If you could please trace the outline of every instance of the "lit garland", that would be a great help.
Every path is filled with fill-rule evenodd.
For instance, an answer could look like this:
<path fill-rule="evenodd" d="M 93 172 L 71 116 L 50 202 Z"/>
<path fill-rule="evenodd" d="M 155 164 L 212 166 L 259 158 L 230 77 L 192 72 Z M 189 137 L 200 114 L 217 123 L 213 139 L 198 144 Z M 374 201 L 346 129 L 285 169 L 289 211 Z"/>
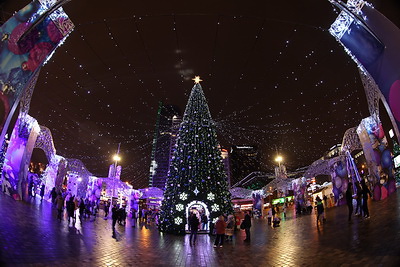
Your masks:
<path fill-rule="evenodd" d="M 269 121 L 263 125 L 257 125 L 252 124 L 248 113 L 241 113 L 240 107 L 234 111 L 238 116 L 227 115 L 225 118 L 223 117 L 226 112 L 226 105 L 220 105 L 219 117 L 221 117 L 221 124 L 217 125 L 219 137 L 229 140 L 228 144 L 236 144 L 242 142 L 271 144 L 281 142 L 277 136 L 304 132 L 313 137 L 309 139 L 302 135 L 301 143 L 305 144 L 303 147 L 290 142 L 280 146 L 292 153 L 299 155 L 298 162 L 292 162 L 298 167 L 304 164 L 309 164 L 315 159 L 308 155 L 323 155 L 324 148 L 318 148 L 312 144 L 312 140 L 320 137 L 314 137 L 319 133 L 325 134 L 321 145 L 328 147 L 341 138 L 340 125 L 334 124 L 327 126 L 307 127 L 303 129 L 287 122 L 274 123 L 283 113 L 276 110 L 272 109 L 271 114 L 267 111 L 260 112 L 256 111 L 252 112 L 258 116 L 260 120 Z M 85 161 L 85 163 L 92 169 L 99 173 L 99 166 L 103 166 L 109 163 L 109 158 L 107 153 L 102 152 L 107 150 L 110 145 L 106 143 L 111 139 L 118 140 L 125 140 L 128 138 L 122 135 L 114 136 L 112 132 L 107 135 L 108 130 L 116 127 L 115 122 L 113 125 L 94 118 L 91 119 L 100 121 L 96 125 L 100 129 L 103 140 L 108 139 L 107 141 L 102 141 L 95 153 L 87 152 L 93 150 L 91 149 L 80 149 L 82 144 L 93 149 L 93 143 L 81 139 L 76 141 L 79 142 L 79 149 L 72 148 L 69 144 L 76 140 L 76 135 L 68 136 L 71 131 L 80 135 L 89 133 L 80 131 L 81 126 L 77 124 L 69 122 L 62 125 L 61 129 L 55 133 L 60 151 L 69 157 L 76 157 Z M 67 57 L 71 59 L 82 72 L 84 79 L 81 80 L 70 73 L 66 70 L 61 71 L 61 67 L 53 65 L 50 67 L 59 68 L 61 73 L 67 78 L 64 80 L 71 84 L 65 84 L 59 80 L 58 87 L 65 86 L 72 92 L 92 105 L 99 105 L 101 110 L 108 113 L 113 110 L 107 107 L 105 99 L 91 99 L 86 97 L 84 92 L 91 91 L 86 89 L 90 84 L 94 84 L 98 87 L 105 90 L 110 91 L 110 89 L 101 79 L 97 78 L 95 74 L 90 72 L 89 65 L 82 62 L 75 56 L 73 51 L 66 52 Z M 143 170 L 143 166 L 148 166 L 149 151 L 148 148 L 152 144 L 143 144 L 143 141 L 152 130 L 147 124 L 146 120 L 151 120 L 147 117 L 140 122 L 132 122 L 143 128 L 141 133 L 131 133 L 127 142 L 138 157 L 126 167 L 124 175 L 135 177 L 135 185 L 142 187 L 146 187 L 148 172 Z M 105 35 L 117 50 L 121 51 L 123 57 L 126 61 L 126 67 L 130 74 L 136 79 L 141 91 L 145 92 L 157 99 L 161 98 L 166 94 L 164 89 L 161 94 L 157 91 L 149 91 L 150 86 L 144 85 L 144 79 L 136 74 L 133 62 L 129 61 L 120 39 L 117 39 L 118 35 L 112 32 L 112 23 L 103 20 L 99 22 L 90 22 L 98 25 L 107 31 Z M 97 59 L 98 61 L 103 63 L 105 68 L 109 69 L 112 77 L 117 76 L 118 72 L 110 66 L 106 64 L 107 60 L 93 48 L 95 44 L 90 42 L 90 38 L 85 38 L 83 26 L 74 33 L 81 36 L 81 40 Z M 54 114 L 53 110 L 46 112 L 45 107 L 40 108 L 43 113 L 44 118 L 49 120 L 47 126 L 53 129 L 58 127 L 58 116 L 63 112 L 64 106 L 62 104 L 60 109 L 57 105 L 51 107 L 59 110 Z M 274 66 L 279 61 L 280 63 L 285 56 L 290 56 L 290 46 L 297 40 L 281 40 L 282 47 L 276 55 L 272 55 Z M 336 95 L 343 100 L 343 105 L 349 102 L 354 96 L 354 92 L 347 90 Z M 355 121 L 359 120 L 363 117 L 360 113 L 355 116 L 349 116 L 342 122 L 348 124 L 344 129 L 356 125 Z M 134 21 L 137 32 L 139 37 L 143 43 L 148 43 L 140 33 L 144 30 L 139 23 L 135 22 L 139 19 L 130 17 L 126 21 Z M 315 57 L 314 51 L 304 51 L 305 61 L 299 63 L 307 68 L 306 64 L 308 59 Z M 173 32 L 178 34 L 179 26 L 174 15 L 167 19 L 173 19 Z M 151 102 L 142 101 L 138 102 L 149 111 L 154 108 Z M 304 118 L 304 122 L 308 122 L 314 120 L 322 120 L 319 114 L 317 117 Z M 183 71 L 183 53 L 178 53 L 177 57 L 181 60 L 180 67 L 180 71 Z M 74 110 L 68 106 L 70 114 L 82 114 L 81 110 Z M 290 34 L 294 34 L 299 31 L 296 24 Z M 277 88 L 282 89 L 282 81 L 276 81 Z M 344 84 L 337 85 L 345 89 L 347 85 L 344 80 Z M 268 103 L 258 103 L 259 106 L 268 106 Z M 334 109 L 326 111 L 328 113 L 335 114 Z M 55 78 L 54 72 L 50 71 L 50 77 Z M 182 75 L 182 82 L 186 79 L 186 75 Z M 232 99 L 227 98 L 227 103 L 231 103 Z M 81 121 L 75 117 L 71 121 Z M 263 161 L 268 162 L 267 154 Z M 326 130 L 331 133 L 326 137 Z M 287 68 L 289 74 L 293 69 Z M 334 134 L 331 132 L 339 132 L 340 135 Z M 354 108 L 360 109 L 360 104 Z M 138 111 L 133 109 L 132 114 Z M 94 111 L 95 106 L 90 106 Z M 354 2 L 358 2 L 355 0 L 346 2 Z M 239 21 L 239 17 L 233 18 Z M 180 47 L 177 47 L 177 51 L 180 51 Z M 287 76 L 285 72 L 282 77 Z M 160 83 L 154 80 L 153 83 Z M 267 169 L 273 166 L 266 166 Z M 151 61 L 151 66 L 155 63 Z M 265 68 L 267 73 L 269 68 Z M 128 86 L 125 82 L 123 86 Z M 146 20 L 143 16 L 142 21 Z M 153 15 L 149 14 L 148 18 Z M 89 79 L 85 84 L 85 80 Z M 114 83 L 119 79 L 115 79 Z M 270 127 L 264 125 L 272 125 Z M 324 110 L 320 114 L 323 114 Z"/>

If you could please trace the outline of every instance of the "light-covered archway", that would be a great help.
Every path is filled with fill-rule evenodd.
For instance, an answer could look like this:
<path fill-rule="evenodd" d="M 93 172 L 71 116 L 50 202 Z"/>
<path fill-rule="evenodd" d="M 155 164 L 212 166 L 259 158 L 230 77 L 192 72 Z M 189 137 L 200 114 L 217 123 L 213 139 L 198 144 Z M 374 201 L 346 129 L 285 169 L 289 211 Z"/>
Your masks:
<path fill-rule="evenodd" d="M 189 218 L 190 212 L 193 210 L 197 211 L 198 214 L 195 215 L 198 216 L 200 222 L 201 222 L 201 218 L 199 212 L 199 210 L 204 210 L 204 212 L 208 219 L 210 218 L 210 214 L 209 210 L 207 206 L 204 202 L 197 200 L 195 200 L 191 202 L 186 206 L 186 218 Z M 187 223 L 185 227 L 185 230 L 189 230 L 189 228 L 188 223 Z M 209 224 L 210 222 L 207 223 L 207 228 L 205 229 L 209 229 Z M 188 222 L 188 220 L 186 221 Z M 214 223 L 213 221 L 212 223 Z"/>

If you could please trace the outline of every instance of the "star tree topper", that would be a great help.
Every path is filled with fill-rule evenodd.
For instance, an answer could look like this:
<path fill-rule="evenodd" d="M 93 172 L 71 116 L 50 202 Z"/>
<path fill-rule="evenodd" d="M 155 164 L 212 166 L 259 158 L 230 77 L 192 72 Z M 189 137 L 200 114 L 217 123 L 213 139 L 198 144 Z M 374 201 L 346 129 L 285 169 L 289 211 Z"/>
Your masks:
<path fill-rule="evenodd" d="M 198 84 L 202 81 L 204 81 L 200 79 L 200 76 L 194 76 L 196 77 L 191 80 L 194 80 L 195 84 Z"/>

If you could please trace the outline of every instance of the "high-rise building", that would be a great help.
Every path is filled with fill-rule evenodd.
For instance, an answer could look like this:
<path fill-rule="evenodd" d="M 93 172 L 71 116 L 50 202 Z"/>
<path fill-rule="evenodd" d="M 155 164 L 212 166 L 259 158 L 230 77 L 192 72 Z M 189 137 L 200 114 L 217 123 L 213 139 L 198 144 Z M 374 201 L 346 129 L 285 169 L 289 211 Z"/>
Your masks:
<path fill-rule="evenodd" d="M 260 171 L 261 169 L 261 157 L 257 147 L 255 146 L 244 145 L 242 146 L 232 146 L 230 155 L 231 177 L 231 186 L 234 185 L 253 172 Z"/>
<path fill-rule="evenodd" d="M 227 179 L 227 183 L 230 188 L 231 184 L 231 173 L 230 166 L 229 153 L 227 149 L 221 149 L 221 155 L 224 166 L 224 171 L 225 169 Z"/>
<path fill-rule="evenodd" d="M 153 146 L 151 160 L 149 182 L 149 187 L 157 187 L 164 190 L 169 169 L 170 163 L 176 142 L 177 134 L 181 120 L 179 108 L 173 105 L 164 105 L 161 101 L 159 104 L 153 141 Z"/>

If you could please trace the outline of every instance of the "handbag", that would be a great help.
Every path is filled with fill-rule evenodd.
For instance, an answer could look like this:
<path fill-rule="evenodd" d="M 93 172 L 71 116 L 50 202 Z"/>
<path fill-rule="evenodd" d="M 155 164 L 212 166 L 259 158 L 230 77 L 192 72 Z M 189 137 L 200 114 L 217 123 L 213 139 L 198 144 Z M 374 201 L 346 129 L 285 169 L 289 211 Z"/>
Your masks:
<path fill-rule="evenodd" d="M 245 225 L 245 221 L 243 221 L 240 226 L 240 230 L 241 228 L 242 230 L 246 228 Z"/>

